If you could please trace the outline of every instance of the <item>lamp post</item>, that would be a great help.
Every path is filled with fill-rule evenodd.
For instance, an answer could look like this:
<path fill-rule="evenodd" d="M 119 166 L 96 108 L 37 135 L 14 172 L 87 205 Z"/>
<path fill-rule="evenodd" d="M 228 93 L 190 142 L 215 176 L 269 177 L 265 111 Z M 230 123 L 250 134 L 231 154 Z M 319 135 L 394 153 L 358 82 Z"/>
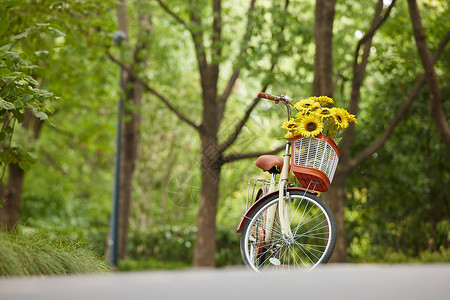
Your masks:
<path fill-rule="evenodd" d="M 110 222 L 110 237 L 108 241 L 109 253 L 109 262 L 112 267 L 117 267 L 118 256 L 119 216 L 120 182 L 120 162 L 121 154 L 122 126 L 123 104 L 122 94 L 123 86 L 123 68 L 121 67 L 119 87 L 120 87 L 118 106 L 117 134 L 116 141 L 115 169 L 113 198 L 111 219 Z M 126 38 L 126 34 L 122 31 L 117 31 L 114 36 L 113 41 L 117 46 L 120 46 L 122 41 Z"/>

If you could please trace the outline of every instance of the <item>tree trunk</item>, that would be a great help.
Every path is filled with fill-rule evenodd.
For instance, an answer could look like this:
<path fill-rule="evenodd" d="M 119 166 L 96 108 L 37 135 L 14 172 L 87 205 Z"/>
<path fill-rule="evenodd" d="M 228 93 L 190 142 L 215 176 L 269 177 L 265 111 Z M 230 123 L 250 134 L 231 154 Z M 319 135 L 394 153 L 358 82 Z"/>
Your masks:
<path fill-rule="evenodd" d="M 329 190 L 325 193 L 321 195 L 322 199 L 325 201 L 332 211 L 335 217 L 337 225 L 337 240 L 335 249 L 329 263 L 346 262 L 347 258 L 347 244 L 345 222 L 345 187 L 346 181 L 351 172 L 344 170 L 344 164 L 339 164 Z"/>
<path fill-rule="evenodd" d="M 123 118 L 121 142 L 120 171 L 120 185 L 119 199 L 118 258 L 121 259 L 125 258 L 127 253 L 127 247 L 129 220 L 132 198 L 133 177 L 138 156 L 138 148 L 140 140 L 140 134 L 139 130 L 140 124 L 140 107 L 142 96 L 142 84 L 136 77 L 130 65 L 125 68 L 122 67 L 122 86 L 124 94 L 124 102 L 122 114 Z M 132 65 L 146 65 L 146 60 L 140 52 L 147 47 L 149 38 L 153 29 L 151 14 L 143 15 L 142 12 L 138 12 L 140 29 L 138 35 L 137 43 L 134 47 L 134 51 L 127 53 L 133 57 Z M 128 39 L 128 23 L 126 5 L 126 0 L 121 0 L 118 6 L 117 15 L 119 25 L 119 29 Z"/>
<path fill-rule="evenodd" d="M 426 79 L 429 89 L 431 111 L 431 115 L 440 136 L 448 150 L 450 150 L 450 128 L 447 122 L 443 111 L 442 102 L 442 95 L 437 76 L 434 67 L 433 57 L 427 45 L 425 33 L 423 29 L 420 13 L 417 4 L 415 0 L 408 0 L 409 9 L 416 43 L 423 67 L 425 71 Z"/>
<path fill-rule="evenodd" d="M 313 92 L 314 97 L 324 95 L 332 97 L 333 91 L 333 84 L 332 79 L 333 71 L 332 48 L 333 26 L 336 0 L 317 0 L 315 10 L 315 42 L 316 46 L 314 75 Z"/>
<path fill-rule="evenodd" d="M 24 172 L 17 163 L 9 164 L 9 168 L 8 181 L 6 187 L 3 188 L 3 206 L 0 210 L 1 225 L 1 229 L 9 232 L 13 231 L 16 227 L 19 220 L 20 212 L 20 203 L 22 192 L 23 183 L 24 177 Z"/>
<path fill-rule="evenodd" d="M 141 103 L 141 92 L 142 88 L 140 84 L 136 82 L 132 76 L 125 76 L 124 81 L 124 85 L 126 87 L 126 96 L 123 115 L 122 136 L 121 140 L 122 144 L 121 160 L 120 165 L 121 166 L 120 173 L 119 222 L 118 241 L 118 259 L 124 259 L 126 255 L 127 249 L 128 232 L 129 218 L 132 199 L 133 176 L 138 155 L 137 149 L 138 149 L 140 138 L 139 130 L 140 116 L 138 109 Z"/>
<path fill-rule="evenodd" d="M 0 205 L 0 218 L 1 222 L 0 226 L 0 230 L 13 231 L 17 225 L 20 215 L 20 203 L 22 194 L 23 184 L 25 173 L 16 162 L 8 165 L 9 172 L 7 184 L 5 187 L 0 182 L 0 195 L 3 206 Z M 39 120 L 30 113 L 26 111 L 24 121 L 21 126 L 27 130 L 32 127 L 33 132 L 33 136 L 36 141 L 39 138 L 43 123 L 43 122 Z"/>
<path fill-rule="evenodd" d="M 216 241 L 215 243 L 217 203 L 219 196 L 219 188 L 220 166 L 218 163 L 219 154 L 216 140 L 214 143 L 215 138 L 209 138 L 202 135 L 202 155 L 201 159 L 202 163 L 201 170 L 202 176 L 201 195 L 199 211 L 197 221 L 197 228 L 198 228 L 194 252 L 193 265 L 196 267 L 215 267 L 215 259 Z"/>
<path fill-rule="evenodd" d="M 203 120 L 199 131 L 202 143 L 201 166 L 202 179 L 200 204 L 197 222 L 197 234 L 194 252 L 193 263 L 194 267 L 214 267 L 215 263 L 214 259 L 216 246 L 215 239 L 215 229 L 217 205 L 219 194 L 219 179 L 221 166 L 219 160 L 221 155 L 218 144 L 217 137 L 219 128 L 217 97 L 217 84 L 219 69 L 219 65 L 214 65 L 206 66 L 199 62 L 201 78 L 203 105 Z"/>

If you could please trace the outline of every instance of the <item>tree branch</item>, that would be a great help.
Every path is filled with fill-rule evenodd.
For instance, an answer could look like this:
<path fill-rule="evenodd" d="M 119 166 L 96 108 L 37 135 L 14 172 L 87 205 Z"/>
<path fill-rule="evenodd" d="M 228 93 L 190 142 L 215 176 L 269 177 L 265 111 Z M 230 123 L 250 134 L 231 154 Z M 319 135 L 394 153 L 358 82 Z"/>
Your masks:
<path fill-rule="evenodd" d="M 136 80 L 137 81 L 149 92 L 155 96 L 166 105 L 166 107 L 174 113 L 182 120 L 189 125 L 197 130 L 199 130 L 199 126 L 189 119 L 182 113 L 172 105 L 171 104 L 165 97 L 160 94 L 154 89 L 148 85 L 145 81 L 135 74 L 133 70 L 128 66 L 124 64 L 117 59 L 110 53 L 107 51 L 106 53 L 109 58 L 115 63 L 125 70 L 130 74 L 133 74 Z"/>
<path fill-rule="evenodd" d="M 193 40 L 200 72 L 201 80 L 205 80 L 208 65 L 206 57 L 205 48 L 203 42 L 203 36 L 202 31 L 197 29 L 198 30 L 190 30 Z M 193 10 L 192 8 L 190 12 L 190 17 L 191 23 L 195 24 L 196 27 L 201 27 L 201 21 L 198 16 L 199 12 Z M 203 87 L 203 81 L 202 84 Z"/>
<path fill-rule="evenodd" d="M 223 157 L 222 156 L 221 163 L 224 164 L 243 159 L 257 157 L 263 155 L 273 155 L 279 152 L 284 149 L 285 149 L 286 145 L 283 145 L 271 151 L 265 152 L 258 152 L 240 153 L 227 155 Z"/>
<path fill-rule="evenodd" d="M 244 126 L 249 118 L 251 113 L 259 102 L 260 98 L 256 97 L 253 101 L 252 103 L 247 109 L 245 114 L 241 120 L 236 127 L 234 131 L 229 137 L 223 144 L 219 145 L 219 152 L 222 153 L 229 147 L 233 144 L 236 139 Z M 268 84 L 266 84 L 261 91 L 264 92 L 267 88 Z M 273 70 L 274 66 L 274 64 L 272 64 L 271 70 Z"/>
<path fill-rule="evenodd" d="M 212 59 L 211 63 L 214 65 L 218 65 L 218 61 L 220 60 L 221 55 L 223 46 L 222 45 L 222 35 L 221 37 L 222 29 L 222 25 L 221 4 L 221 0 L 214 0 L 213 3 L 213 21 L 212 28 L 213 30 L 211 39 L 212 41 L 212 45 L 214 45 L 211 50 L 212 54 Z"/>
<path fill-rule="evenodd" d="M 403 117 L 419 93 L 421 88 L 424 84 L 426 80 L 426 74 L 423 74 L 418 80 L 405 103 L 399 108 L 390 124 L 381 135 L 377 140 L 373 141 L 371 145 L 362 150 L 356 157 L 351 160 L 349 165 L 351 169 L 355 167 L 363 161 L 368 158 L 379 149 L 381 148 L 391 135 L 394 131 L 395 127 L 400 121 Z M 440 55 L 449 41 L 450 39 L 450 30 L 443 40 L 439 45 L 433 57 L 433 64 L 437 61 Z"/>
<path fill-rule="evenodd" d="M 245 114 L 241 120 L 236 127 L 234 131 L 229 137 L 223 144 L 219 145 L 219 152 L 222 153 L 229 147 L 233 144 L 236 139 L 249 118 L 251 113 L 259 102 L 260 100 L 259 98 L 255 98 L 252 103 L 247 109 Z M 268 73 L 268 78 L 272 74 L 275 67 L 275 65 L 276 59 L 272 64 L 270 69 Z M 286 0 L 284 9 L 286 12 L 289 4 L 289 0 Z M 268 83 L 266 83 L 261 90 L 264 93 L 268 86 Z M 280 35 L 284 30 L 284 25 L 283 24 L 280 31 Z M 281 45 L 278 45 L 279 49 Z"/>
<path fill-rule="evenodd" d="M 369 30 L 361 39 L 358 43 L 355 53 L 355 58 L 353 64 L 353 72 L 351 96 L 348 111 L 356 116 L 360 99 L 360 89 L 364 79 L 372 40 L 375 33 L 387 19 L 396 1 L 397 0 L 393 0 L 389 6 L 384 16 L 380 16 L 383 8 L 383 0 L 379 0 L 376 7 L 374 16 Z M 344 153 L 341 157 L 342 161 L 350 160 L 350 149 L 353 141 L 354 133 L 354 124 L 351 124 L 344 133 L 341 145 L 341 153 Z M 364 43 L 364 53 L 363 51 L 361 62 L 358 64 L 359 54 L 359 49 Z"/>
<path fill-rule="evenodd" d="M 187 29 L 190 31 L 185 21 L 184 21 L 177 15 L 161 0 L 157 0 L 157 1 L 162 8 L 178 22 L 182 25 Z"/>
<path fill-rule="evenodd" d="M 414 35 L 418 51 L 426 76 L 427 85 L 430 98 L 431 115 L 440 136 L 446 147 L 450 152 L 450 128 L 447 122 L 443 111 L 442 100 L 442 94 L 437 75 L 434 68 L 434 64 L 432 56 L 426 41 L 425 33 L 422 25 L 421 18 L 418 6 L 416 0 L 408 0 L 410 15 L 413 27 Z"/>
<path fill-rule="evenodd" d="M 355 55 L 355 64 L 357 64 L 357 62 L 359 55 L 359 51 L 362 45 L 367 42 L 367 41 L 372 39 L 375 33 L 387 19 L 392 9 L 395 4 L 396 0 L 393 0 L 389 6 L 388 7 L 383 17 L 379 18 L 377 22 L 376 17 L 378 13 L 375 14 L 374 20 L 370 29 L 369 30 L 358 42 Z M 380 11 L 380 13 L 383 6 L 383 1 L 379 0 L 378 5 Z"/>
<path fill-rule="evenodd" d="M 226 105 L 226 103 L 240 73 L 240 67 L 235 67 L 229 79 L 226 87 L 219 99 L 219 105 L 218 122 L 220 123 L 223 117 Z M 242 57 L 247 51 L 247 47 L 250 37 L 251 23 L 252 19 L 251 15 L 254 10 L 256 0 L 251 0 L 251 2 L 247 14 L 248 17 L 247 22 L 246 31 L 242 40 L 240 52 L 236 60 L 238 64 Z"/>

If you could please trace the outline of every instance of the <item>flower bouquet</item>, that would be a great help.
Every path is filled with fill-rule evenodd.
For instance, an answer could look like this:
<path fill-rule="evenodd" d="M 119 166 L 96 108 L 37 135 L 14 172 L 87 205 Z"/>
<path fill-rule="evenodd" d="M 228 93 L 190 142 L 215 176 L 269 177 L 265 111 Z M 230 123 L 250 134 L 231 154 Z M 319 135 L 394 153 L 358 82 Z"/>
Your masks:
<path fill-rule="evenodd" d="M 296 114 L 295 118 L 289 120 L 283 123 L 281 127 L 288 131 L 284 138 L 292 138 L 300 136 L 307 137 L 314 137 L 320 134 L 323 134 L 335 139 L 339 137 L 343 130 L 347 128 L 351 122 L 358 123 L 355 115 L 350 114 L 344 109 L 335 107 L 331 108 L 325 106 L 333 103 L 332 99 L 326 96 L 321 96 L 317 97 L 312 97 L 298 102 L 294 106 L 298 113 Z"/>
<path fill-rule="evenodd" d="M 357 119 L 354 115 L 350 114 L 344 109 L 335 107 L 331 108 L 325 106 L 334 103 L 331 98 L 324 96 L 312 97 L 298 102 L 294 106 L 298 113 L 294 117 L 288 121 L 283 123 L 281 127 L 288 131 L 285 137 L 292 140 L 292 154 L 291 168 L 298 180 L 304 188 L 311 189 L 318 191 L 327 191 L 332 180 L 336 169 L 340 154 L 339 149 L 333 139 L 340 139 L 341 132 L 348 127 L 350 122 L 357 123 Z"/>

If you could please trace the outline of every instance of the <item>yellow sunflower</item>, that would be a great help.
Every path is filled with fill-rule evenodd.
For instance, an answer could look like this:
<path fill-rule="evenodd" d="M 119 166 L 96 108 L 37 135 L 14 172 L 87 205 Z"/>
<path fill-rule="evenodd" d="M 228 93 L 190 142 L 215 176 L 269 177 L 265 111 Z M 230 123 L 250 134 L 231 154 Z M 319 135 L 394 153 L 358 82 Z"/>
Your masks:
<path fill-rule="evenodd" d="M 307 99 L 312 100 L 317 102 L 321 105 L 331 104 L 333 103 L 333 99 L 329 97 L 325 96 L 314 96 Z"/>
<path fill-rule="evenodd" d="M 315 111 L 316 115 L 321 118 L 329 118 L 333 116 L 330 108 L 322 107 Z"/>
<path fill-rule="evenodd" d="M 316 101 L 310 99 L 306 99 L 300 101 L 294 105 L 295 108 L 300 111 L 310 111 L 320 107 L 320 103 Z"/>
<path fill-rule="evenodd" d="M 334 122 L 338 129 L 343 129 L 347 128 L 349 124 L 349 120 L 348 113 L 345 109 L 339 108 L 333 108 L 332 107 L 331 112 L 333 116 Z"/>
<path fill-rule="evenodd" d="M 295 137 L 294 136 L 292 132 L 289 132 L 285 134 L 284 137 L 285 138 L 291 139 Z"/>
<path fill-rule="evenodd" d="M 355 115 L 351 114 L 348 114 L 348 118 L 349 122 L 355 122 L 353 123 L 357 124 L 357 120 Z"/>
<path fill-rule="evenodd" d="M 324 125 L 318 117 L 314 115 L 310 115 L 302 119 L 298 125 L 296 132 L 295 130 L 295 135 L 300 135 L 305 137 L 316 136 L 322 132 Z"/>
<path fill-rule="evenodd" d="M 290 120 L 283 123 L 281 127 L 282 128 L 290 132 L 292 132 L 296 130 L 297 124 L 295 120 L 296 119 L 290 119 Z"/>

